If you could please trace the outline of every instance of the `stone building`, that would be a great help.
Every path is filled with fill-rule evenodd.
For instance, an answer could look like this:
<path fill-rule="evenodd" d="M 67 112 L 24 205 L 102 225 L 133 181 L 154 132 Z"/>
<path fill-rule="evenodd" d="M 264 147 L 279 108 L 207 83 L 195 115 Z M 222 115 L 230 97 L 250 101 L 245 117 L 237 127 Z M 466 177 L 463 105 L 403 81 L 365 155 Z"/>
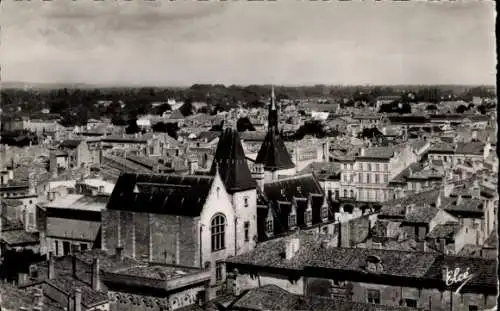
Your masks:
<path fill-rule="evenodd" d="M 124 255 L 138 260 L 183 265 L 211 269 L 210 297 L 215 296 L 220 290 L 225 278 L 224 261 L 227 257 L 237 255 L 253 249 L 257 240 L 256 186 L 247 166 L 237 131 L 232 129 L 227 129 L 221 134 L 210 175 L 177 175 L 135 174 L 125 173 L 120 176 L 103 215 L 102 238 L 102 248 L 113 253 L 117 249 L 123 248 Z"/>

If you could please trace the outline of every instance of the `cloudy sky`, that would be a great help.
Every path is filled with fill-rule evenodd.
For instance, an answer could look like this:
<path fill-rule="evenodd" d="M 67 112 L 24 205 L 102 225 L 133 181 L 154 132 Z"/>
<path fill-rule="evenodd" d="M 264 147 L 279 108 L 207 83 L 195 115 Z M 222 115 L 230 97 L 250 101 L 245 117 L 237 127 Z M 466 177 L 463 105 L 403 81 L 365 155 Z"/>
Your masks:
<path fill-rule="evenodd" d="M 460 1 L 437 3 L 411 1 L 406 3 L 382 2 L 318 2 L 287 0 L 275 2 L 258 2 L 129 1 L 54 0 L 50 1 L 2 1 L 0 15 L 2 30 L 0 57 L 2 81 L 45 82 L 60 82 L 125 85 L 189 85 L 195 83 L 260 84 L 494 84 L 496 71 L 494 26 L 495 10 L 493 1 Z"/>

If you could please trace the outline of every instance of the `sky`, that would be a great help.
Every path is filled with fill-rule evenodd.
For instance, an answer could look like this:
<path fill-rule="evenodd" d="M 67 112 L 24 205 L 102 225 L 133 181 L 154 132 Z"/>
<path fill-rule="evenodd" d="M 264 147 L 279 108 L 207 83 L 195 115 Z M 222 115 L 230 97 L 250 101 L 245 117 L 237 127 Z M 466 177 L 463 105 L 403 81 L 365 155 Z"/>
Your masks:
<path fill-rule="evenodd" d="M 143 0 L 139 1 L 54 0 L 50 1 L 2 1 L 0 5 L 1 41 L 0 49 L 1 81 L 55 83 L 82 83 L 110 85 L 182 86 L 197 83 L 298 85 L 303 84 L 376 84 L 496 84 L 495 5 L 493 1 L 451 1 L 441 2 L 419 1 L 402 2 L 320 1 L 282 0 L 274 2 L 222 1 L 195 2 L 190 0 L 166 1 Z"/>

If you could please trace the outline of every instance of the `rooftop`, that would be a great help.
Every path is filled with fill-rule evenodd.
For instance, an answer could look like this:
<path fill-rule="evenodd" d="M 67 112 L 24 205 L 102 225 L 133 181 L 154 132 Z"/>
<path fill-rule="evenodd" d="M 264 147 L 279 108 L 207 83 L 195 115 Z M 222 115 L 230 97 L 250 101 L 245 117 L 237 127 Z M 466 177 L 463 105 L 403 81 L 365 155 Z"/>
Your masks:
<path fill-rule="evenodd" d="M 293 294 L 275 285 L 265 285 L 258 288 L 254 288 L 246 291 L 231 303 L 228 307 L 231 310 L 259 311 L 270 310 L 282 311 L 295 310 L 313 310 L 318 311 L 322 310 L 355 311 L 410 311 L 419 309 L 397 306 L 392 306 L 376 305 L 368 303 L 345 301 L 342 299 L 335 299 L 323 297 L 312 297 Z"/>
<path fill-rule="evenodd" d="M 450 223 L 440 224 L 436 225 L 431 232 L 430 231 L 427 235 L 428 238 L 453 238 L 456 233 L 458 232 L 461 227 L 462 226 L 458 223 L 448 222 Z"/>
<path fill-rule="evenodd" d="M 108 196 L 89 196 L 78 194 L 68 194 L 63 197 L 57 199 L 51 202 L 46 203 L 45 207 L 49 208 L 68 209 L 86 211 L 99 212 L 105 209 L 108 200 Z"/>
<path fill-rule="evenodd" d="M 162 174 L 144 174 L 124 173 L 119 177 L 114 190 L 109 200 L 108 209 L 123 210 L 142 212 L 160 213 L 183 216 L 199 216 L 211 188 L 214 177 L 210 176 L 195 175 L 191 176 Z"/>

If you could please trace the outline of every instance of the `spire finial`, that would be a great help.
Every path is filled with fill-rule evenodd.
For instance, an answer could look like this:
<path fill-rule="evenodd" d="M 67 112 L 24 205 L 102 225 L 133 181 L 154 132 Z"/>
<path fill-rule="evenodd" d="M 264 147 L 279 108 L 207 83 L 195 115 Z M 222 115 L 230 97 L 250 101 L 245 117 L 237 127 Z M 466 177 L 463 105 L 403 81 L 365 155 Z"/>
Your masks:
<path fill-rule="evenodd" d="M 272 85 L 271 94 L 271 108 L 272 110 L 276 110 L 275 96 L 274 85 Z"/>

